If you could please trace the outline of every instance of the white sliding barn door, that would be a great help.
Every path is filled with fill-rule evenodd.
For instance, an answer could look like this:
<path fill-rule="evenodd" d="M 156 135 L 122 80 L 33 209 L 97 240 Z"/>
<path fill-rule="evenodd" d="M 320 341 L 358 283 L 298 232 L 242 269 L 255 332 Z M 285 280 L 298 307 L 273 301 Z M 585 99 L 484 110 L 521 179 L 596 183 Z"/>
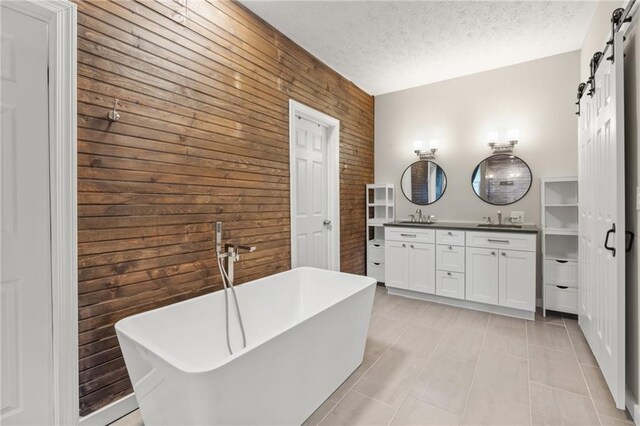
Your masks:
<path fill-rule="evenodd" d="M 581 115 L 579 121 L 579 210 L 580 214 L 579 235 L 580 282 L 579 293 L 579 323 L 603 373 L 618 408 L 625 408 L 625 262 L 624 151 L 623 47 L 622 33 L 614 36 L 614 63 L 603 58 L 595 75 L 595 95 L 591 97 L 585 93 L 581 100 Z"/>
<path fill-rule="evenodd" d="M 54 420 L 53 403 L 52 284 L 51 250 L 49 125 L 47 69 L 48 63 L 48 32 L 47 23 L 37 18 L 2 5 L 1 94 L 1 208 L 1 283 L 0 287 L 1 315 L 0 375 L 2 379 L 0 423 L 4 425 L 37 425 L 52 424 Z M 73 371 L 67 371 L 62 374 L 78 374 Z"/>
<path fill-rule="evenodd" d="M 329 260 L 329 247 L 328 234 L 331 224 L 328 219 L 328 183 L 327 144 L 327 128 L 304 118 L 297 118 L 295 128 L 295 159 L 294 168 L 295 196 L 293 200 L 295 204 L 295 237 L 295 253 L 292 259 L 293 267 L 309 266 L 327 269 Z"/>

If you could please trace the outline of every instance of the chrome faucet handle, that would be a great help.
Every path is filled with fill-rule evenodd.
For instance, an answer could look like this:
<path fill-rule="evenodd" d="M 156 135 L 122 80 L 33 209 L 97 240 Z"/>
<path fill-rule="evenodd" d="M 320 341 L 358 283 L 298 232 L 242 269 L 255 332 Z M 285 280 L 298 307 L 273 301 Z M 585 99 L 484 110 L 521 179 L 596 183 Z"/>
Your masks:
<path fill-rule="evenodd" d="M 487 224 L 492 224 L 492 220 L 491 216 L 484 216 L 483 219 L 485 219 Z"/>
<path fill-rule="evenodd" d="M 408 215 L 410 216 L 410 218 L 411 222 L 415 222 L 416 220 L 415 215 L 413 214 Z"/>
<path fill-rule="evenodd" d="M 428 214 L 427 219 L 426 223 L 428 224 L 430 224 L 434 223 L 435 219 L 435 215 L 429 215 Z"/>

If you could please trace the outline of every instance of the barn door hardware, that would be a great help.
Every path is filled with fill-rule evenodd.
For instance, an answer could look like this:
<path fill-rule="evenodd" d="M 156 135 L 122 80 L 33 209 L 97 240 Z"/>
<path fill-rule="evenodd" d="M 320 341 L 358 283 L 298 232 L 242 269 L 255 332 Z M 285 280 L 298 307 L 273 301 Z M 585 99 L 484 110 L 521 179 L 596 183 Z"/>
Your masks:
<path fill-rule="evenodd" d="M 617 8 L 612 12 L 611 23 L 611 39 L 607 41 L 607 45 L 611 46 L 611 55 L 607 57 L 607 60 L 614 62 L 614 57 L 615 47 L 613 42 L 613 38 L 615 34 L 620 28 L 622 24 L 626 23 L 631 22 L 632 16 L 625 16 L 626 10 L 622 8 Z"/>
<path fill-rule="evenodd" d="M 626 246 L 625 249 L 626 253 L 630 253 L 632 249 L 633 243 L 635 238 L 635 234 L 631 231 L 626 231 L 625 234 L 627 238 L 626 242 Z"/>
<path fill-rule="evenodd" d="M 590 62 L 590 76 L 587 83 L 591 86 L 587 94 L 592 97 L 595 93 L 596 89 L 595 88 L 595 74 L 600 63 L 603 53 L 601 52 L 595 52 Z"/>
<path fill-rule="evenodd" d="M 581 83 L 578 85 L 577 94 L 577 102 L 575 103 L 577 106 L 577 111 L 575 114 L 579 116 L 580 116 L 580 101 L 585 89 L 586 85 L 586 83 Z"/>
<path fill-rule="evenodd" d="M 616 227 L 615 222 L 613 225 L 612 223 L 612 228 L 608 230 L 605 237 L 604 248 L 610 251 L 611 252 L 613 257 L 617 256 L 616 255 L 616 248 L 608 245 L 609 241 L 609 237 L 616 232 Z"/>

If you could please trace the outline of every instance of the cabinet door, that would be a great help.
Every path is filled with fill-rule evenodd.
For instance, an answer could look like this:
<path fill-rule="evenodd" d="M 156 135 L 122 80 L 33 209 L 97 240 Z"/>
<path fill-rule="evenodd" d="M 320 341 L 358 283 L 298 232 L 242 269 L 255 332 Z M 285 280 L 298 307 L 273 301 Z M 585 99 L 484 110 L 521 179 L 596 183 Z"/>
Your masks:
<path fill-rule="evenodd" d="M 467 300 L 491 304 L 498 304 L 498 282 L 499 278 L 498 271 L 498 250 L 493 249 L 466 247 L 466 286 L 465 295 Z"/>
<path fill-rule="evenodd" d="M 499 305 L 507 307 L 521 309 L 531 311 L 535 311 L 536 268 L 535 269 L 536 256 L 535 252 L 525 252 L 506 250 L 501 250 L 499 258 Z"/>
<path fill-rule="evenodd" d="M 408 244 L 406 243 L 395 241 L 387 241 L 385 244 L 385 285 L 388 287 L 392 287 L 406 289 L 408 288 Z"/>
<path fill-rule="evenodd" d="M 435 244 L 413 243 L 409 243 L 409 289 L 414 291 L 435 294 Z"/>

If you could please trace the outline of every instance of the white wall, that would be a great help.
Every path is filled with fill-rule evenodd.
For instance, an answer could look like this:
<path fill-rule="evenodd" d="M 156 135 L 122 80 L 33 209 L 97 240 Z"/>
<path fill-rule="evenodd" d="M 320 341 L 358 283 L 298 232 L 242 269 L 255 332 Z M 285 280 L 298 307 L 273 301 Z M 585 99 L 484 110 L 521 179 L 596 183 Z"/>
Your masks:
<path fill-rule="evenodd" d="M 417 160 L 412 143 L 416 139 L 428 140 L 437 137 L 440 141 L 436 162 L 442 166 L 447 176 L 447 190 L 439 201 L 422 209 L 425 214 L 434 214 L 438 220 L 467 221 L 479 221 L 485 215 L 494 215 L 500 207 L 507 216 L 511 210 L 524 210 L 527 223 L 539 223 L 540 209 L 539 178 L 549 176 L 577 175 L 577 123 L 575 113 L 576 88 L 579 82 L 579 50 L 534 61 L 379 96 L 375 100 L 375 179 L 377 183 L 394 183 L 400 190 L 400 177 L 407 166 Z M 520 141 L 514 152 L 531 167 L 534 179 L 531 190 L 524 199 L 510 206 L 497 207 L 484 202 L 477 197 L 471 187 L 471 174 L 477 164 L 492 153 L 487 145 L 487 133 L 495 129 L 504 139 L 509 128 L 519 128 Z M 398 219 L 405 219 L 419 207 L 411 203 L 398 191 L 396 199 Z"/>

